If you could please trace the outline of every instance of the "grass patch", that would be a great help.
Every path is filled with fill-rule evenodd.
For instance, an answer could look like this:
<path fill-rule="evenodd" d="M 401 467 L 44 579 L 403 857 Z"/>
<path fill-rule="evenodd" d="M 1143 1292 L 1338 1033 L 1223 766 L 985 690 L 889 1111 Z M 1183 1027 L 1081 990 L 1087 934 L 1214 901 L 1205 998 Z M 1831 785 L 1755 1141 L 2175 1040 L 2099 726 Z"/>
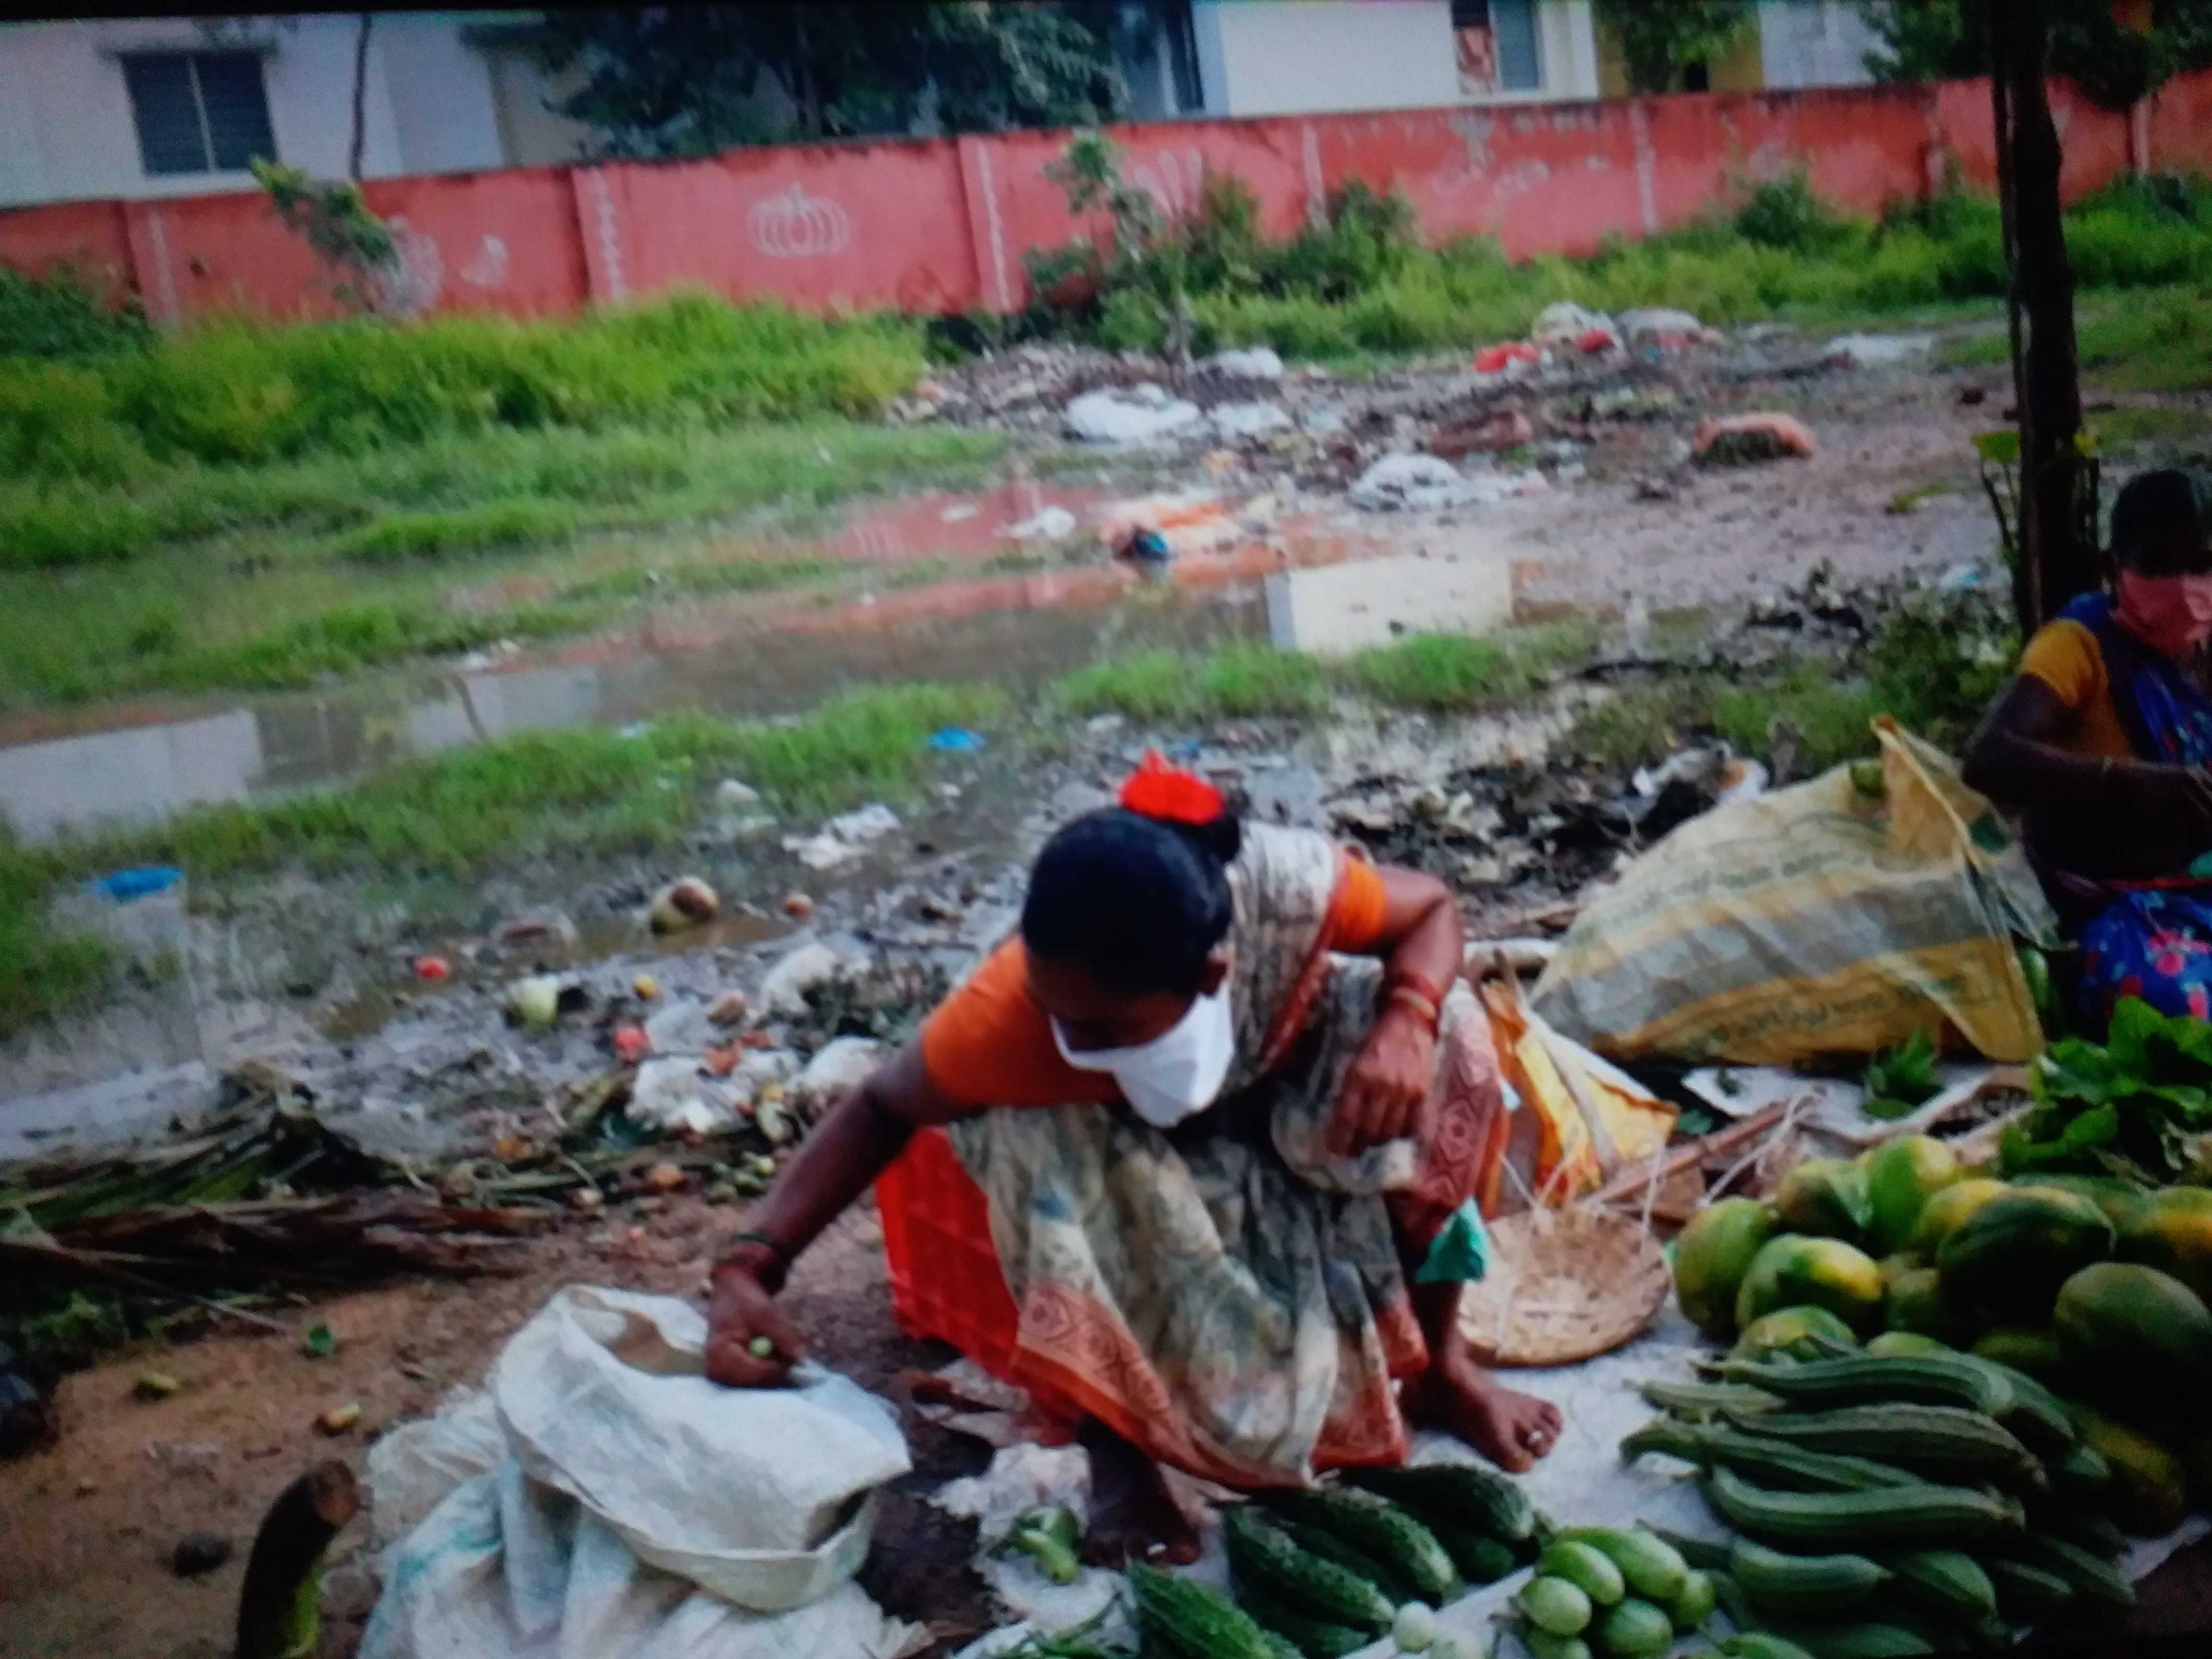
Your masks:
<path fill-rule="evenodd" d="M 1236 643 L 1204 653 L 1155 651 L 1085 668 L 1064 678 L 1051 690 L 1050 706 L 1078 717 L 1110 713 L 1159 724 L 1191 723 L 1212 719 L 1310 715 L 1325 710 L 1336 694 L 1353 695 L 1388 706 L 1442 711 L 1474 708 L 1536 690 L 1559 668 L 1587 654 L 1595 636 L 1586 628 L 1565 625 L 1477 637 L 1428 634 L 1333 660 L 1264 646 Z"/>
<path fill-rule="evenodd" d="M 2212 385 L 2212 292 L 2201 286 L 2172 288 L 2122 300 L 2109 295 L 2084 295 L 2077 310 L 2077 350 L 2084 375 L 2112 390 L 2151 392 L 2190 389 Z M 2009 338 L 2001 331 L 1953 343 L 1945 354 L 1948 362 L 1960 366 L 2004 364 L 2009 361 Z"/>
<path fill-rule="evenodd" d="M 2212 429 L 2212 417 L 2203 409 L 2171 405 L 2146 405 L 2106 410 L 2087 417 L 2087 423 L 2101 447 L 2109 447 L 2203 435 Z"/>
<path fill-rule="evenodd" d="M 895 318 L 811 317 L 770 304 L 737 306 L 702 295 L 680 295 L 572 319 L 520 320 L 486 315 L 442 317 L 403 325 L 368 319 L 292 325 L 221 321 L 79 364 L 15 357 L 0 407 L 0 465 L 18 474 L 112 477 L 163 462 L 261 465 L 313 455 L 354 454 L 495 431 L 696 426 L 835 416 L 872 416 L 916 380 L 924 364 L 920 326 Z"/>
<path fill-rule="evenodd" d="M 979 483 L 993 472 L 1006 442 L 998 434 L 822 422 L 719 432 L 500 433 L 348 459 L 333 457 L 265 468 L 185 466 L 124 485 L 0 483 L 0 708 L 66 702 L 148 690 L 284 686 L 506 637 L 542 637 L 605 625 L 615 605 L 662 591 L 732 593 L 826 577 L 812 562 L 761 547 L 767 525 L 823 520 L 836 506 L 865 492 Z M 532 607 L 455 610 L 449 561 L 470 559 L 470 578 L 523 582 L 551 598 Z M 734 559 L 724 526 L 736 530 L 748 556 Z"/>

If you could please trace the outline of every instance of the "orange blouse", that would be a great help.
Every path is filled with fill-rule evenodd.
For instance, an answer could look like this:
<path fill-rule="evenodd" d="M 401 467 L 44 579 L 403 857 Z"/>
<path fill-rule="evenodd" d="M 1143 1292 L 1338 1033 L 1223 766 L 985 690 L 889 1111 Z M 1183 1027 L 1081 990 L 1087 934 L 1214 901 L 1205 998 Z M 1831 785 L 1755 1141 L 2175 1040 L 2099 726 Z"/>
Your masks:
<path fill-rule="evenodd" d="M 1111 1074 L 1073 1067 L 1058 1052 L 1047 1013 L 1029 992 L 1025 951 L 1018 933 L 1000 945 L 927 1019 L 919 1036 L 922 1062 L 933 1087 L 948 1100 L 967 1107 L 1038 1107 L 1116 1101 L 1120 1092 Z M 1352 954 L 1370 949 L 1381 939 L 1387 914 L 1387 894 L 1380 872 L 1361 856 L 1344 855 L 1326 923 L 1328 949 Z"/>

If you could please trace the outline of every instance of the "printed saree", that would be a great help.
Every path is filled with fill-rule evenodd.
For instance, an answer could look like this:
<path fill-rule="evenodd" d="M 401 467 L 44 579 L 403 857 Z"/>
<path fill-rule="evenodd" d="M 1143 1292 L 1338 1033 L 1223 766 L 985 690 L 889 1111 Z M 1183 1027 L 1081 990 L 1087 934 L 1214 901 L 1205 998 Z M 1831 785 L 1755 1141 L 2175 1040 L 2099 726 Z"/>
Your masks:
<path fill-rule="evenodd" d="M 1345 853 L 1319 833 L 1254 824 L 1230 873 L 1234 901 L 1230 994 L 1239 1053 L 1220 1100 L 1196 1119 L 1163 1133 L 1119 1108 L 1076 1103 L 1047 1109 L 990 1109 L 951 1127 L 952 1146 L 988 1201 L 992 1241 L 1019 1319 L 1009 1379 L 1090 1413 L 1162 1462 L 1238 1486 L 1299 1483 L 1319 1467 L 1401 1459 L 1407 1440 L 1392 1379 L 1422 1370 L 1429 1356 L 1410 1306 L 1404 1259 L 1419 1262 L 1439 1235 L 1463 1219 L 1502 1151 L 1506 1122 L 1487 1022 L 1463 983 L 1448 997 L 1437 1049 L 1432 1129 L 1422 1146 L 1400 1141 L 1334 1162 L 1322 1150 L 1329 1109 L 1376 1015 L 1382 964 L 1330 952 L 1328 921 Z"/>

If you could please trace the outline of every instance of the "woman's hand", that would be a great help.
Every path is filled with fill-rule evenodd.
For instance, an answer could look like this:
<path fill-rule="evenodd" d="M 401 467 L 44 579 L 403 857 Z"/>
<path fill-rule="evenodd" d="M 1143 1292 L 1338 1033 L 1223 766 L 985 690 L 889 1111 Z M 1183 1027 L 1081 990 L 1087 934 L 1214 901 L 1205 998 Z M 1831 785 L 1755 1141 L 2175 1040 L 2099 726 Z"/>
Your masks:
<path fill-rule="evenodd" d="M 1329 1121 L 1327 1145 L 1330 1155 L 1343 1158 L 1391 1139 L 1425 1138 L 1433 1071 L 1434 1036 L 1424 1021 L 1400 1002 L 1387 1003 L 1349 1068 Z"/>
<path fill-rule="evenodd" d="M 776 1308 L 773 1297 L 747 1266 L 732 1262 L 715 1269 L 708 1310 L 708 1336 L 704 1355 L 706 1373 L 711 1380 L 732 1387 L 779 1387 L 789 1383 L 791 1366 L 805 1357 L 805 1342 Z M 763 1340 L 770 1351 L 764 1356 L 757 1350 Z"/>

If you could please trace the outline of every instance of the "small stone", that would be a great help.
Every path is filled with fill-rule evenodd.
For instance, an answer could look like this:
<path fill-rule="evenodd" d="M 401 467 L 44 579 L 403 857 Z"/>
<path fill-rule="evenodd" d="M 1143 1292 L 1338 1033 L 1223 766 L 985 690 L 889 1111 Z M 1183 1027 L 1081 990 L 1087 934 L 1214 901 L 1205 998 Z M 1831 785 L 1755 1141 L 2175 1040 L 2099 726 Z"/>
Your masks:
<path fill-rule="evenodd" d="M 334 1437 L 343 1435 L 356 1426 L 362 1419 L 363 1410 L 359 1402 L 350 1402 L 325 1411 L 317 1418 L 316 1425 L 322 1433 Z"/>
<path fill-rule="evenodd" d="M 196 1577 L 220 1568 L 230 1559 L 232 1549 L 230 1540 L 212 1532 L 195 1532 L 184 1536 L 173 1547 L 170 1559 L 171 1570 L 179 1577 Z"/>
<path fill-rule="evenodd" d="M 652 1166 L 645 1174 L 644 1183 L 648 1190 L 658 1193 L 670 1193 L 679 1189 L 685 1184 L 686 1177 L 681 1167 L 672 1163 L 663 1162 Z"/>
<path fill-rule="evenodd" d="M 711 1023 L 721 1026 L 735 1025 L 743 1023 L 750 1008 L 748 1001 L 742 991 L 732 990 L 720 994 L 708 1008 L 708 1018 Z"/>
<path fill-rule="evenodd" d="M 787 895 L 781 902 L 781 907 L 785 914 L 793 920 L 803 921 L 811 917 L 816 910 L 815 902 L 807 894 L 795 891 Z"/>
<path fill-rule="evenodd" d="M 604 1206 L 604 1195 L 597 1188 L 586 1186 L 572 1189 L 568 1194 L 566 1202 L 572 1211 L 586 1214 L 598 1212 Z"/>
<path fill-rule="evenodd" d="M 140 1373 L 134 1382 L 134 1394 L 139 1400 L 151 1401 L 167 1398 L 179 1392 L 184 1385 L 172 1375 L 155 1370 L 147 1370 Z"/>

